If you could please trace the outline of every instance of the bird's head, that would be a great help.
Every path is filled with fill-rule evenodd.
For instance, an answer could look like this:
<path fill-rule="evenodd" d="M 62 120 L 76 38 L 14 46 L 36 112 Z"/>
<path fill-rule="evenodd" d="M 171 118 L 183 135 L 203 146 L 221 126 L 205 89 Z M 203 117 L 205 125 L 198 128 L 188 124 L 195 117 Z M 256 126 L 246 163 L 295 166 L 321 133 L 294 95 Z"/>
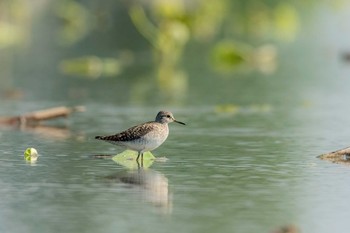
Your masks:
<path fill-rule="evenodd" d="M 176 120 L 171 112 L 165 111 L 160 111 L 157 115 L 155 121 L 161 123 L 169 123 L 174 122 L 184 125 L 186 124 L 182 122 Z"/>

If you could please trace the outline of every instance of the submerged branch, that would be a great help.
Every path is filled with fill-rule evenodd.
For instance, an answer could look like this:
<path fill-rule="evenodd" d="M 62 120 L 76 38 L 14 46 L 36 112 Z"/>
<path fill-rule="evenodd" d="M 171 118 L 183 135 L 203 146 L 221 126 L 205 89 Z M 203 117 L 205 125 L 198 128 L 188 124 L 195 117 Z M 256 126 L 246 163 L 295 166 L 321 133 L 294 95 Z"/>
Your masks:
<path fill-rule="evenodd" d="M 350 147 L 348 147 L 346 148 L 332 152 L 325 154 L 323 154 L 317 157 L 323 160 L 327 160 L 335 163 L 350 164 Z"/>
<path fill-rule="evenodd" d="M 56 107 L 37 111 L 26 113 L 22 115 L 16 116 L 4 117 L 0 117 L 0 124 L 13 125 L 21 125 L 19 126 L 34 125 L 40 123 L 40 121 L 49 120 L 58 118 L 62 117 L 66 117 L 75 112 L 81 112 L 85 111 L 85 107 L 83 106 L 79 106 L 71 107 L 59 106 L 61 107 Z"/>

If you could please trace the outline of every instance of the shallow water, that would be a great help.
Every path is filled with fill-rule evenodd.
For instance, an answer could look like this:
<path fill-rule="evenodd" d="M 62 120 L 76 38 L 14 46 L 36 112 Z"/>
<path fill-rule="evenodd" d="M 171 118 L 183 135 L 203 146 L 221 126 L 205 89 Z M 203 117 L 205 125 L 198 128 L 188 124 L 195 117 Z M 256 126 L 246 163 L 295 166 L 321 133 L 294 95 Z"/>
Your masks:
<path fill-rule="evenodd" d="M 348 45 L 342 38 L 350 33 L 335 26 L 337 22 L 348 22 L 348 8 L 336 12 L 320 7 L 312 14 L 312 18 L 293 43 L 278 45 L 279 52 L 278 69 L 269 75 L 254 71 L 223 77 L 206 68 L 197 68 L 202 59 L 190 55 L 184 58 L 188 78 L 186 91 L 178 98 L 172 99 L 173 95 L 181 95 L 175 90 L 167 95 L 149 87 L 158 85 L 154 80 L 154 70 L 136 77 L 129 73 L 115 79 L 86 80 L 58 75 L 52 77 L 44 71 L 40 77 L 32 76 L 32 81 L 23 81 L 27 74 L 19 67 L 17 83 L 27 88 L 27 98 L 17 101 L 0 99 L 0 115 L 11 115 L 61 105 L 85 105 L 87 112 L 74 114 L 69 118 L 48 123 L 44 126 L 28 128 L 0 127 L 0 232 L 153 232 L 238 232 L 242 233 L 267 232 L 288 224 L 296 225 L 303 232 L 311 233 L 348 232 L 348 224 L 350 204 L 346 200 L 350 193 L 348 184 L 350 169 L 347 165 L 334 164 L 315 158 L 320 154 L 349 146 L 349 106 L 350 66 L 339 58 L 342 51 L 347 51 Z M 131 170 L 117 163 L 109 157 L 96 159 L 96 155 L 116 155 L 124 149 L 94 139 L 95 135 L 112 134 L 142 122 L 152 120 L 160 109 L 171 110 L 178 120 L 185 122 L 186 126 L 170 124 L 170 136 L 164 144 L 152 152 L 156 157 L 167 158 L 160 161 L 154 161 L 149 168 Z M 24 160 L 23 153 L 27 147 L 35 147 L 41 155 L 36 163 L 29 163 Z M 53 78 L 43 82 L 39 81 L 41 76 Z M 76 94 L 75 98 L 64 95 L 71 91 Z"/>
<path fill-rule="evenodd" d="M 171 133 L 165 144 L 153 152 L 155 156 L 169 158 L 164 162 L 155 161 L 148 170 L 130 171 L 110 159 L 95 159 L 94 154 L 118 154 L 122 149 L 93 139 L 94 135 L 110 131 L 108 126 L 128 112 L 139 111 L 152 118 L 154 111 L 142 108 L 111 112 L 96 120 L 93 128 L 85 119 L 92 118 L 97 109 L 111 107 L 104 105 L 87 105 L 87 113 L 78 113 L 64 124 L 70 124 L 69 135 L 54 138 L 49 130 L 37 133 L 31 130 L 8 129 L 1 132 L 2 150 L 1 161 L 1 232 L 54 232 L 58 231 L 83 232 L 137 231 L 150 232 L 210 232 L 214 231 L 227 232 L 268 232 L 280 225 L 295 224 L 305 232 L 328 232 L 335 227 L 341 232 L 346 228 L 349 206 L 343 201 L 350 193 L 350 189 L 345 185 L 349 168 L 343 165 L 337 165 L 318 160 L 316 156 L 322 152 L 334 149 L 341 144 L 332 145 L 328 137 L 315 136 L 328 132 L 315 131 L 312 119 L 320 115 L 317 108 L 309 109 L 299 108 L 294 120 L 309 119 L 307 123 L 292 127 L 281 123 L 284 119 L 277 118 L 272 124 L 270 119 L 278 115 L 278 109 L 270 113 L 236 114 L 219 114 L 207 109 L 180 108 L 176 113 L 177 118 L 187 122 L 187 126 L 171 124 Z M 41 155 L 36 163 L 31 164 L 24 161 L 22 153 L 28 146 L 34 146 Z M 125 120 L 125 125 L 139 122 L 143 117 L 136 114 Z M 132 173 L 144 182 L 128 182 L 126 178 Z M 332 134 L 333 141 L 342 135 Z M 115 126 L 116 130 L 123 128 L 124 124 Z"/>

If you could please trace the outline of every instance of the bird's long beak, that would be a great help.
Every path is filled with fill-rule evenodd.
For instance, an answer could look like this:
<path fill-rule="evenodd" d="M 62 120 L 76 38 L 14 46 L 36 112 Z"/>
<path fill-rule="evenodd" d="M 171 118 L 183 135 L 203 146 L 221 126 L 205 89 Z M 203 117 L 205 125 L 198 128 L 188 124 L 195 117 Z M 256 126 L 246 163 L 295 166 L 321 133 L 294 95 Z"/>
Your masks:
<path fill-rule="evenodd" d="M 184 125 L 187 125 L 185 123 L 178 121 L 174 119 L 174 122 Z"/>

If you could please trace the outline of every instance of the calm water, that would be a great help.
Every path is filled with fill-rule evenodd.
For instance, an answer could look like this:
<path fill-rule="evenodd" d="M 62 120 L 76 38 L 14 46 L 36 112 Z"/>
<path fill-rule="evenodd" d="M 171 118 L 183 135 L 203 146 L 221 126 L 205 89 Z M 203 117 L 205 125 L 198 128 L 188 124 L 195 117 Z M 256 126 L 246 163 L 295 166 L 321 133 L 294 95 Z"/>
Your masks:
<path fill-rule="evenodd" d="M 291 223 L 298 225 L 305 232 L 328 232 L 335 228 L 340 232 L 345 232 L 350 207 L 344 200 L 350 193 L 347 182 L 350 171 L 348 167 L 317 160 L 316 155 L 346 145 L 346 133 L 330 133 L 342 131 L 342 124 L 333 123 L 332 129 L 325 130 L 319 122 L 328 117 L 323 109 L 318 107 L 295 109 L 294 125 L 286 125 L 276 109 L 270 113 L 218 114 L 207 108 L 181 108 L 176 110 L 177 118 L 189 123 L 186 127 L 175 124 L 171 124 L 171 135 L 165 144 L 154 152 L 155 156 L 169 158 L 166 162 L 154 162 L 148 170 L 130 171 L 110 159 L 94 159 L 93 154 L 115 154 L 122 151 L 112 145 L 93 140 L 93 136 L 102 132 L 109 133 L 147 118 L 153 118 L 154 110 L 142 108 L 115 110 L 102 113 L 102 119 L 93 115 L 100 109 L 111 109 L 109 105 L 88 105 L 88 111 L 83 114 L 77 114 L 69 120 L 70 130 L 61 133 L 51 130 L 3 130 L 1 134 L 2 147 L 1 152 L 1 232 L 8 232 L 145 232 L 233 232 L 268 232 L 278 226 Z M 28 164 L 23 159 L 22 153 L 29 145 L 37 148 L 41 156 L 36 164 Z M 135 176 L 145 181 L 139 183 L 132 181 Z M 346 110 L 341 114 L 345 123 L 347 114 Z"/>
<path fill-rule="evenodd" d="M 272 75 L 263 75 L 257 72 L 229 77 L 222 77 L 202 68 L 198 69 L 196 61 L 187 70 L 187 90 L 178 99 L 148 87 L 156 84 L 149 77 L 155 74 L 150 72 L 144 76 L 146 81 L 121 79 L 90 81 L 58 76 L 53 78 L 53 82 L 40 83 L 40 77 L 31 77 L 38 82 L 30 83 L 28 98 L 18 101 L 0 100 L 0 115 L 12 115 L 53 106 L 81 104 L 86 106 L 87 112 L 74 114 L 68 119 L 52 122 L 48 126 L 23 129 L 0 127 L 0 232 L 146 232 L 237 232 L 241 233 L 270 232 L 280 226 L 292 223 L 306 233 L 348 232 L 348 226 L 350 203 L 346 201 L 350 194 L 349 182 L 350 170 L 348 166 L 334 164 L 315 158 L 319 154 L 350 146 L 350 133 L 349 106 L 350 66 L 338 58 L 350 45 L 343 38 L 350 35 L 350 30 L 334 26 L 341 22 L 348 22 L 347 10 L 335 12 L 320 7 L 313 15 L 313 20 L 304 26 L 295 42 L 280 47 L 279 68 Z M 186 126 L 172 124 L 169 139 L 152 153 L 157 157 L 167 157 L 168 161 L 156 161 L 147 169 L 131 170 L 118 164 L 109 158 L 97 159 L 94 155 L 113 155 L 120 153 L 122 149 L 94 139 L 95 135 L 115 133 L 135 124 L 153 119 L 160 109 L 171 110 L 179 121 L 187 122 Z M 28 147 L 35 147 L 41 155 L 35 164 L 24 162 L 23 152 Z M 66 96 L 68 87 L 77 93 L 79 97 Z M 19 86 L 29 84 L 19 78 Z M 191 61 L 191 57 L 186 57 L 184 63 Z"/>

